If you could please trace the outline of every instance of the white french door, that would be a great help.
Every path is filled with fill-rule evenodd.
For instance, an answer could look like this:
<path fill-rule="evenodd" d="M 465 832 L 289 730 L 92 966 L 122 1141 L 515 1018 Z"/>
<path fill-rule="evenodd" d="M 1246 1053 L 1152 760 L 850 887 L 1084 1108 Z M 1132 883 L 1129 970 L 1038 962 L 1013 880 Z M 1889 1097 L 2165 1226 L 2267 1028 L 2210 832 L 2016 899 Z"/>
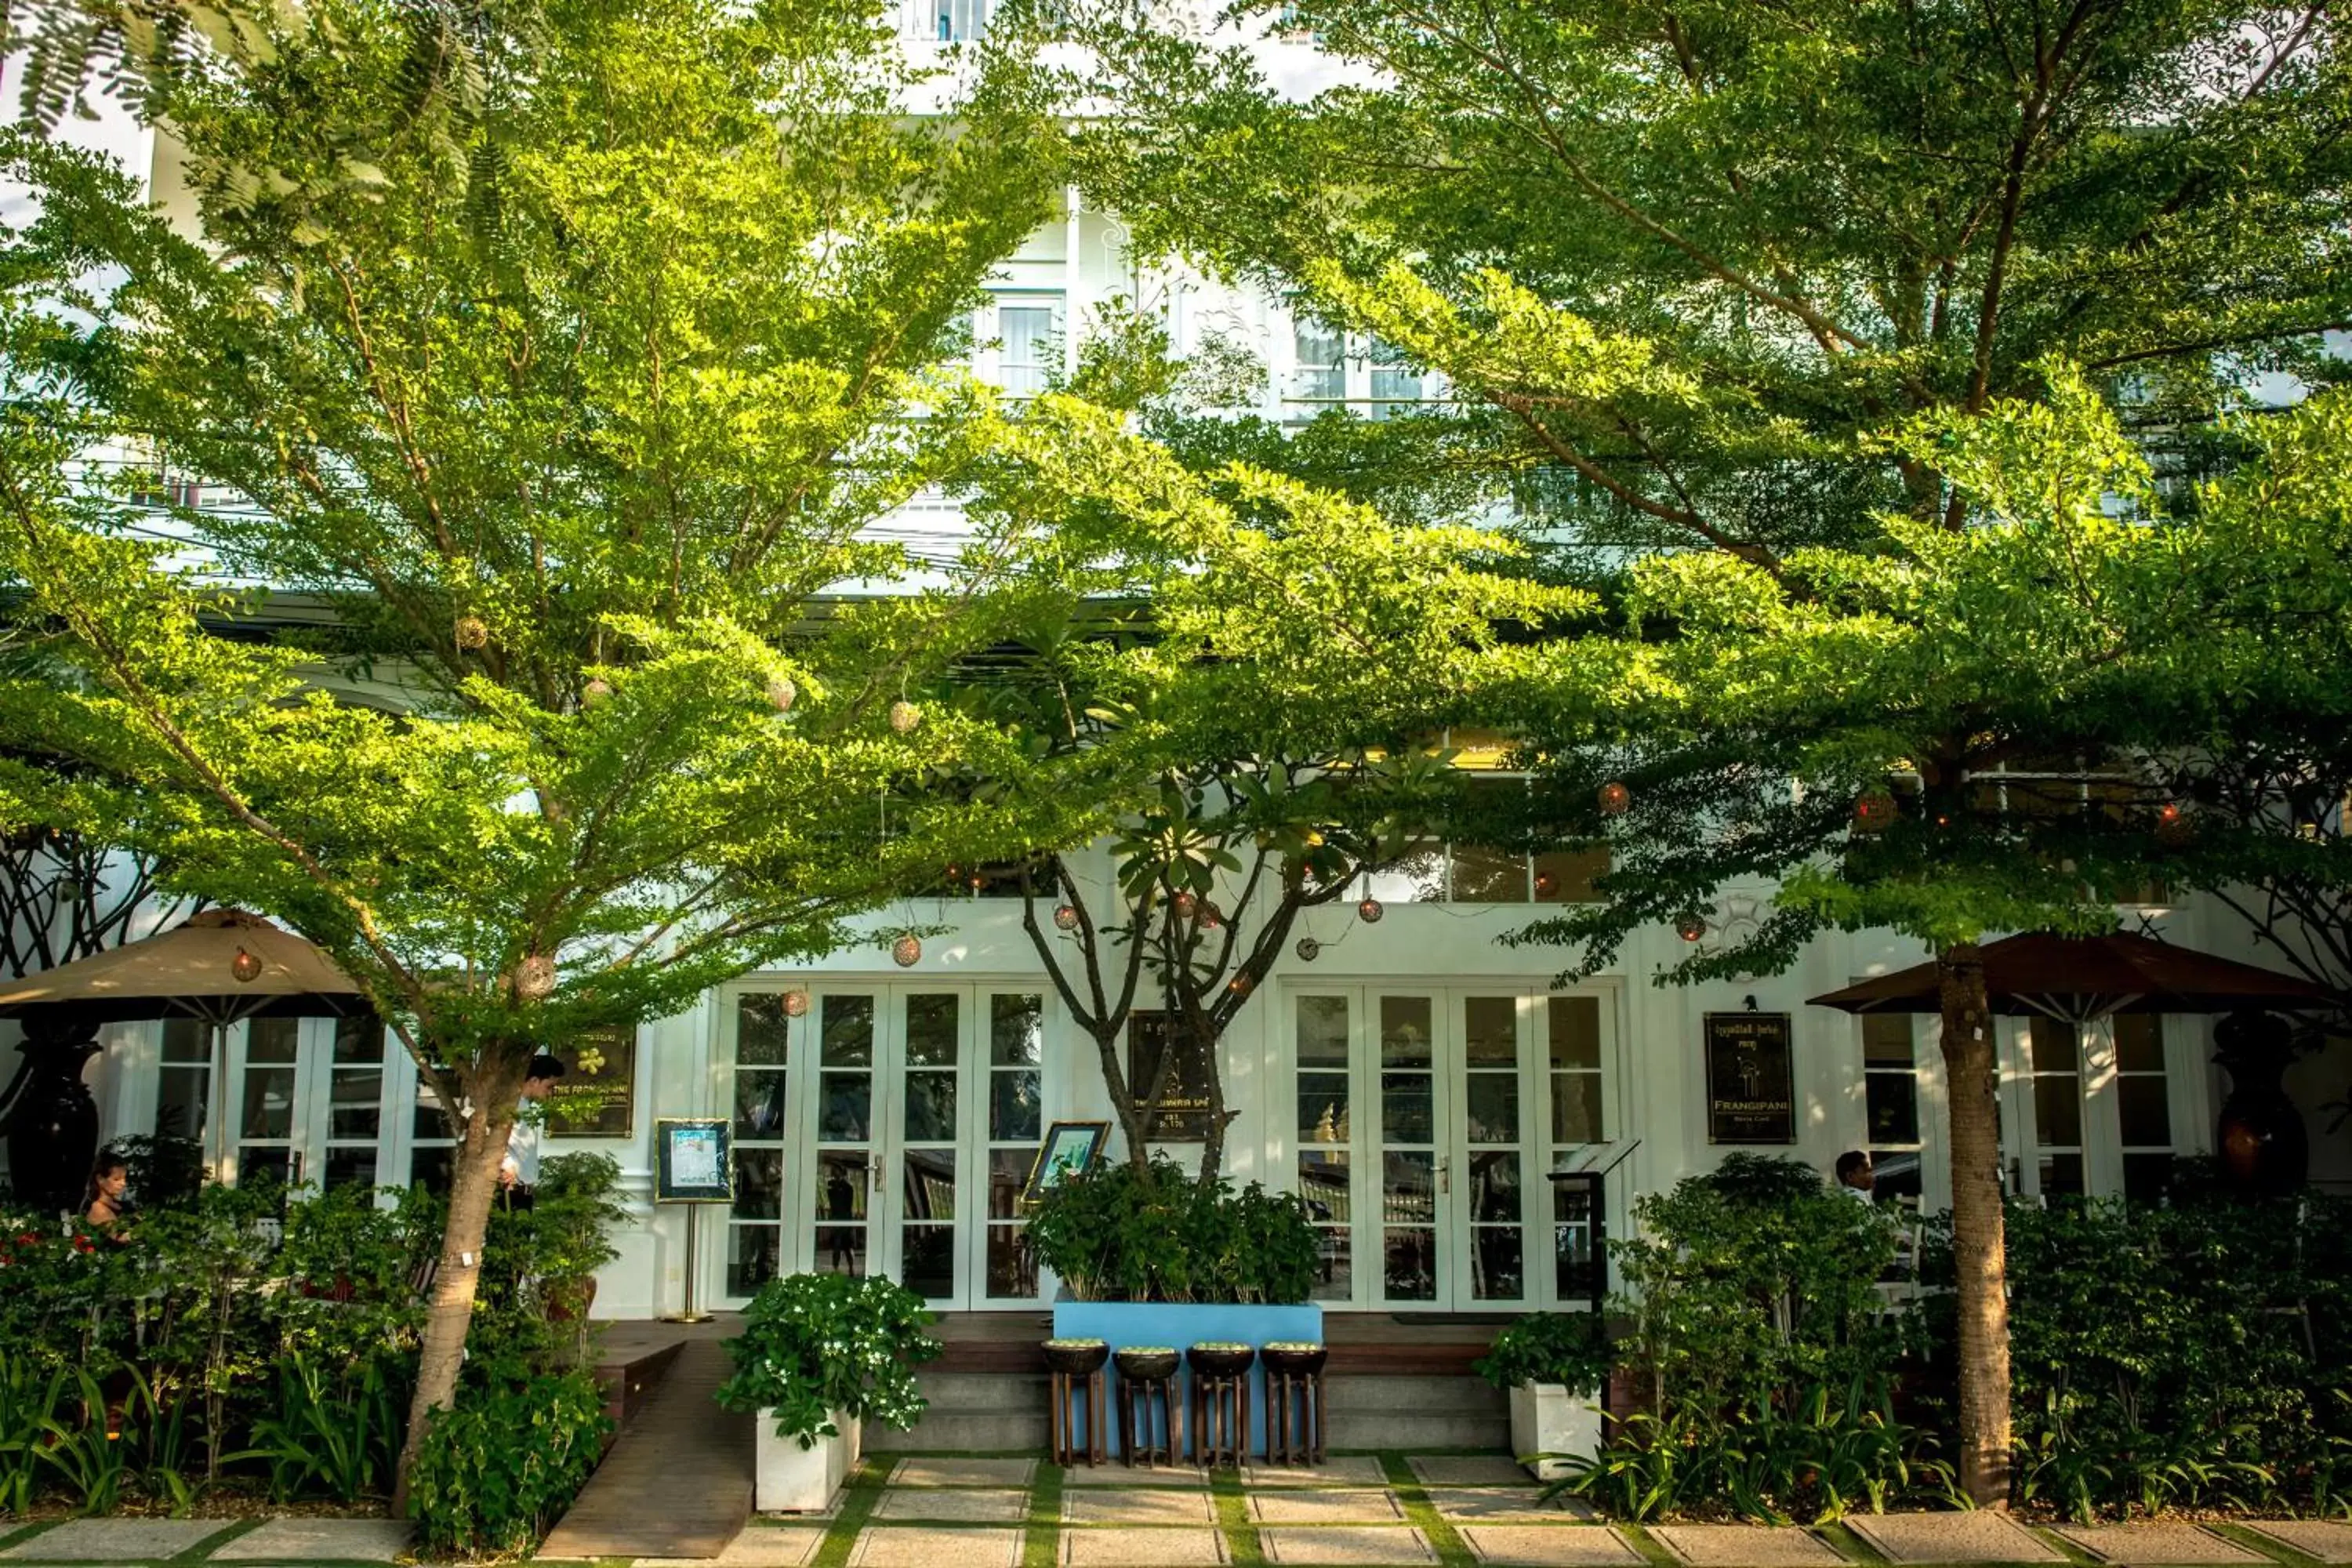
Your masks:
<path fill-rule="evenodd" d="M 1037 991 L 978 985 L 822 984 L 746 988 L 733 994 L 727 1053 L 736 1152 L 736 1197 L 730 1209 L 720 1291 L 730 1300 L 746 1300 L 774 1274 L 814 1269 L 892 1278 L 938 1306 L 961 1308 L 1034 1301 L 1039 1289 L 1016 1201 L 1044 1127 L 1045 997 Z"/>
<path fill-rule="evenodd" d="M 1297 1189 L 1307 1200 L 1320 1237 L 1319 1300 L 1389 1309 L 1496 1310 L 1542 1305 L 1580 1293 L 1591 1264 L 1593 1216 L 1572 1203 L 1555 1204 L 1551 1173 L 1573 1170 L 1606 1138 L 1606 1010 L 1598 995 L 1557 995 L 1509 988 L 1317 987 L 1289 992 L 1289 1076 L 1295 1093 L 1293 1147 Z"/>
<path fill-rule="evenodd" d="M 378 1170 L 387 1112 L 386 1032 L 373 1017 L 256 1018 L 230 1030 L 226 1043 L 228 1072 L 224 1178 L 232 1182 L 269 1176 L 293 1184 L 373 1187 L 394 1173 Z"/>
<path fill-rule="evenodd" d="M 2042 1198 L 2120 1194 L 2152 1203 L 2164 1194 L 2176 1156 L 2207 1150 L 2201 1072 L 2187 1029 L 2158 1014 L 2119 1014 L 2081 1024 L 2041 1016 L 2003 1021 L 2000 1037 L 2002 1148 L 2011 1188 L 2022 1196 Z"/>

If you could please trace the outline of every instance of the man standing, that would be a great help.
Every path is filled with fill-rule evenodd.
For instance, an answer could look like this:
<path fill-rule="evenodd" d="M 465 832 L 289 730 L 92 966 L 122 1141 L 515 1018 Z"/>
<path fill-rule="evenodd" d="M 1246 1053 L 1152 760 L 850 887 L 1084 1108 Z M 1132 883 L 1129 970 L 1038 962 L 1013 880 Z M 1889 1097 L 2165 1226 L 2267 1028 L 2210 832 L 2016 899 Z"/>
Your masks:
<path fill-rule="evenodd" d="M 1874 1203 L 1875 1174 L 1869 1152 L 1853 1149 L 1842 1154 L 1835 1161 L 1834 1171 L 1837 1185 L 1850 1196 L 1864 1204 Z"/>
<path fill-rule="evenodd" d="M 535 1121 L 527 1121 L 523 1114 L 533 1102 L 544 1101 L 567 1068 L 553 1056 L 542 1052 L 531 1059 L 521 1091 L 518 1116 L 510 1129 L 509 1144 L 501 1163 L 499 1178 L 507 1207 L 525 1210 L 531 1206 L 540 1175 L 541 1128 Z"/>

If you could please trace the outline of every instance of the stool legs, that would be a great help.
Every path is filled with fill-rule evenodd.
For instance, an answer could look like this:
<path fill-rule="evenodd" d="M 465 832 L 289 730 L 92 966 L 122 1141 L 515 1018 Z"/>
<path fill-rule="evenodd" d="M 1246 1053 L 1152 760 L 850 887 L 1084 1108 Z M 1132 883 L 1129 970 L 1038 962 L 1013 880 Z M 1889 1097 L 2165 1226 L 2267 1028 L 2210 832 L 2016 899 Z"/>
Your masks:
<path fill-rule="evenodd" d="M 1098 1370 L 1087 1373 L 1081 1383 L 1071 1374 L 1056 1371 L 1050 1374 L 1049 1390 L 1052 1406 L 1050 1426 L 1055 1462 L 1066 1468 L 1083 1460 L 1091 1467 L 1107 1462 L 1106 1426 L 1108 1415 L 1105 1373 Z M 1074 1398 L 1082 1399 L 1087 1438 L 1082 1449 L 1074 1426 L 1071 1408 Z"/>
<path fill-rule="evenodd" d="M 1268 1373 L 1268 1460 L 1286 1465 L 1319 1465 L 1324 1462 L 1324 1428 L 1323 1380 L 1320 1373 Z"/>
<path fill-rule="evenodd" d="M 1139 1458 L 1144 1464 L 1176 1464 L 1182 1454 L 1184 1425 L 1181 1403 L 1174 1397 L 1173 1378 L 1121 1378 L 1118 1390 L 1118 1414 L 1123 1463 L 1132 1467 Z"/>

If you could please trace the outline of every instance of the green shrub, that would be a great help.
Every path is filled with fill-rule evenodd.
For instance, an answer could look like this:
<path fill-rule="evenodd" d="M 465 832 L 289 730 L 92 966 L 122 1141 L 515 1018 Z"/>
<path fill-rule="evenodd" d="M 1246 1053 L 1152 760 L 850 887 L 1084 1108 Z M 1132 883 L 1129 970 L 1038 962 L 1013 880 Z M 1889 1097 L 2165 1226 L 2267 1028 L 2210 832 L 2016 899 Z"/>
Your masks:
<path fill-rule="evenodd" d="M 737 1370 L 716 1393 L 723 1407 L 748 1412 L 774 1408 L 777 1436 L 796 1437 L 804 1449 L 836 1432 L 830 1416 L 837 1411 L 852 1419 L 876 1418 L 902 1431 L 911 1427 L 928 1405 L 916 1389 L 911 1367 L 937 1357 L 943 1347 L 923 1331 L 934 1319 L 919 1296 L 887 1279 L 814 1272 L 771 1279 L 743 1311 L 743 1333 L 724 1342 Z"/>
<path fill-rule="evenodd" d="M 1076 1300 L 1302 1303 L 1311 1293 L 1318 1269 L 1317 1237 L 1301 1200 L 1290 1194 L 1270 1193 L 1255 1182 L 1237 1193 L 1223 1180 L 1203 1184 L 1162 1155 L 1142 1169 L 1126 1162 L 1108 1163 L 1052 1188 L 1032 1215 L 1026 1235 L 1041 1264 L 1053 1271 Z"/>
<path fill-rule="evenodd" d="M 1535 1313 L 1517 1318 L 1496 1336 L 1485 1357 L 1473 1363 L 1472 1370 L 1497 1388 L 1505 1391 L 1523 1384 L 1564 1384 L 1571 1394 L 1588 1398 L 1598 1394 L 1606 1383 L 1613 1360 L 1602 1319 L 1595 1313 Z"/>
<path fill-rule="evenodd" d="M 429 1423 L 411 1475 L 410 1514 L 418 1526 L 420 1548 L 437 1556 L 491 1556 L 527 1553 L 575 1496 L 600 1456 L 602 1439 L 609 1426 L 593 1375 L 577 1372 L 462 1394 L 457 1406 L 436 1412 Z"/>

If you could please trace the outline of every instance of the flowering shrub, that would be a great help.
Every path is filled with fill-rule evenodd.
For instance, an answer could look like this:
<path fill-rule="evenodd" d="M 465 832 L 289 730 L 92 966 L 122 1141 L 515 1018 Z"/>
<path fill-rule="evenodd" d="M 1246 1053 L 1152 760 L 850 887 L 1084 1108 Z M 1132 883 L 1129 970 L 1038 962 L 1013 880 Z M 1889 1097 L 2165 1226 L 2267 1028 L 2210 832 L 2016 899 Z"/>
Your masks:
<path fill-rule="evenodd" d="M 796 1437 L 803 1448 L 813 1447 L 818 1436 L 837 1436 L 833 1412 L 852 1419 L 875 1418 L 903 1431 L 912 1426 L 928 1404 L 916 1390 L 911 1366 L 937 1357 L 943 1348 L 922 1330 L 934 1320 L 918 1295 L 887 1279 L 815 1272 L 771 1280 L 744 1311 L 744 1332 L 724 1342 L 737 1370 L 716 1394 L 725 1408 L 751 1412 L 774 1408 L 777 1436 Z"/>

